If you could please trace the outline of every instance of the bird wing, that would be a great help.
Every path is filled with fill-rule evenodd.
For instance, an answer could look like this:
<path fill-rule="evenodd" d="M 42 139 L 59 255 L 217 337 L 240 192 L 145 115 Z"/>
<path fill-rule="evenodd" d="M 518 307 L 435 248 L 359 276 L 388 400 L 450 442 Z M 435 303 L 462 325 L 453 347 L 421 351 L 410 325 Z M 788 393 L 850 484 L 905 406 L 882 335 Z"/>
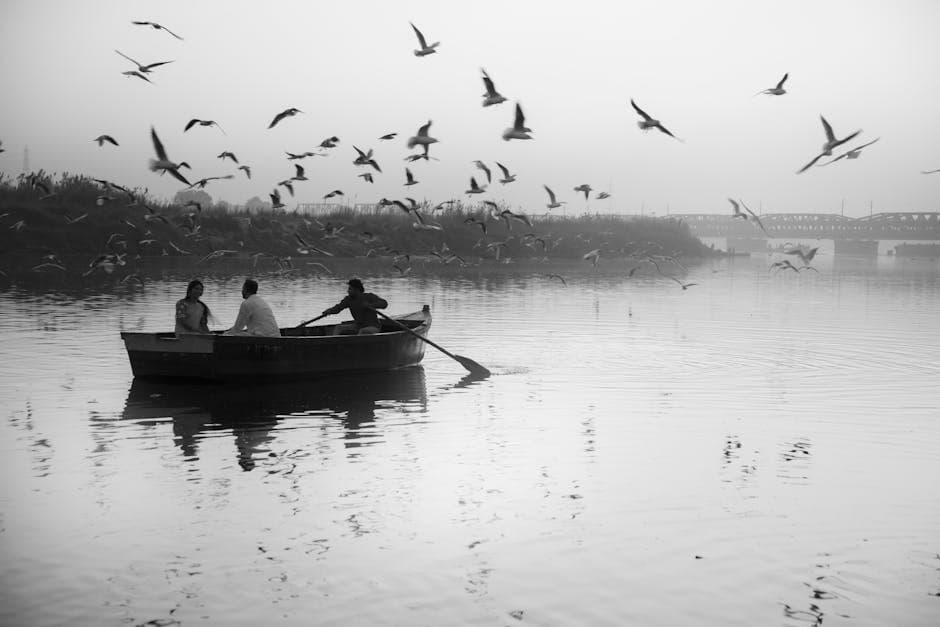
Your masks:
<path fill-rule="evenodd" d="M 556 198 L 554 193 L 547 185 L 543 185 L 544 188 L 548 194 L 550 199 L 550 201 L 552 204 L 556 203 Z"/>
<path fill-rule="evenodd" d="M 522 130 L 524 128 L 525 120 L 524 115 L 521 108 L 521 106 L 517 101 L 515 111 L 514 128 Z"/>
<path fill-rule="evenodd" d="M 505 166 L 498 162 L 496 162 L 496 164 L 500 169 L 503 173 L 503 177 L 505 178 L 509 178 L 510 174 L 508 170 Z"/>
<path fill-rule="evenodd" d="M 785 73 L 783 77 L 778 83 L 776 86 L 777 89 L 781 89 L 788 78 L 788 73 Z"/>
<path fill-rule="evenodd" d="M 268 127 L 268 129 L 272 128 L 280 121 L 286 116 L 286 112 L 281 112 L 275 116 L 271 122 Z"/>
<path fill-rule="evenodd" d="M 421 31 L 412 23 L 410 23 L 418 39 L 419 45 L 422 49 L 426 49 L 427 47 L 426 41 Z"/>
<path fill-rule="evenodd" d="M 115 53 L 116 52 L 121 56 L 130 61 L 136 66 L 139 68 L 141 67 L 140 63 L 124 54 L 118 50 L 115 49 Z"/>
<path fill-rule="evenodd" d="M 151 136 L 154 149 L 159 160 L 164 161 L 168 160 L 166 152 L 164 147 L 161 141 L 156 133 L 155 129 L 152 125 L 151 130 Z"/>
<path fill-rule="evenodd" d="M 799 170 L 798 169 L 797 174 L 801 173 L 805 171 L 815 164 L 820 158 L 824 156 L 822 152 L 808 163 Z"/>
<path fill-rule="evenodd" d="M 656 126 L 660 131 L 672 137 L 678 139 L 667 129 L 662 124 L 658 123 L 657 122 Z"/>
<path fill-rule="evenodd" d="M 295 176 L 299 177 L 303 177 L 305 172 L 303 167 L 299 164 L 295 164 L 295 169 L 296 173 Z"/>
<path fill-rule="evenodd" d="M 184 133 L 185 132 L 189 130 L 195 125 L 201 121 L 198 119 L 192 119 L 185 125 L 184 129 Z"/>
<path fill-rule="evenodd" d="M 844 153 L 824 163 L 819 164 L 820 167 L 828 165 L 833 163 L 846 157 L 851 151 Z"/>
<path fill-rule="evenodd" d="M 634 101 L 631 99 L 630 103 L 633 109 L 642 117 L 646 120 L 650 120 L 652 119 L 649 115 L 636 105 Z"/>
<path fill-rule="evenodd" d="M 823 116 L 820 116 L 827 138 L 828 142 L 835 142 L 836 140 L 831 126 Z"/>
<path fill-rule="evenodd" d="M 431 126 L 432 122 L 430 119 L 426 124 L 420 127 L 418 131 L 418 136 L 427 137 L 429 132 L 429 127 Z"/>
<path fill-rule="evenodd" d="M 484 69 L 481 68 L 482 76 L 483 80 L 487 93 L 487 95 L 492 96 L 496 95 L 496 91 L 493 82 Z"/>
<path fill-rule="evenodd" d="M 158 62 L 153 63 L 143 66 L 139 66 L 145 71 L 146 71 L 152 68 L 167 64 L 174 62 L 171 60 L 172 61 Z"/>

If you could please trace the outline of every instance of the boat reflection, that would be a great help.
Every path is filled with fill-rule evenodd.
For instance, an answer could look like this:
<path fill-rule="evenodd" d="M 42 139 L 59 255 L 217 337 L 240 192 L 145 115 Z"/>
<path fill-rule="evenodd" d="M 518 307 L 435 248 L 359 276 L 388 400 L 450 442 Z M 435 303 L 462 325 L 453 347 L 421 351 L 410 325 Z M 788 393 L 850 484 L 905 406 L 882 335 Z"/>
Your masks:
<path fill-rule="evenodd" d="M 426 407 L 427 389 L 423 366 L 417 366 L 394 371 L 329 377 L 315 380 L 284 383 L 234 384 L 201 384 L 133 379 L 122 416 L 124 420 L 145 421 L 172 419 L 174 438 L 186 459 L 197 459 L 199 440 L 210 432 L 231 431 L 235 440 L 239 465 L 245 470 L 254 469 L 257 460 L 269 452 L 268 443 L 275 438 L 271 431 L 290 417 L 315 416 L 340 422 L 346 448 L 355 448 L 369 443 L 362 433 L 375 422 L 377 407 Z"/>

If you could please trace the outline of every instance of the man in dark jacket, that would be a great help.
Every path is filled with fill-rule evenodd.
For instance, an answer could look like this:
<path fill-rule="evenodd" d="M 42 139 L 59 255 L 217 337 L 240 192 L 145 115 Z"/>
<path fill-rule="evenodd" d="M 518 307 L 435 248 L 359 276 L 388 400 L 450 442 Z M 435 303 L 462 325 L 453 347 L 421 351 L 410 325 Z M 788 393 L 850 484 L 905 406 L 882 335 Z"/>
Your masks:
<path fill-rule="evenodd" d="M 375 309 L 382 309 L 387 308 L 388 302 L 372 293 L 367 293 L 360 279 L 354 278 L 348 281 L 347 296 L 334 306 L 326 309 L 321 313 L 328 315 L 336 314 L 348 308 L 354 320 L 352 323 L 345 323 L 337 325 L 334 331 L 334 335 L 349 334 L 374 334 L 379 332 L 381 327 Z"/>

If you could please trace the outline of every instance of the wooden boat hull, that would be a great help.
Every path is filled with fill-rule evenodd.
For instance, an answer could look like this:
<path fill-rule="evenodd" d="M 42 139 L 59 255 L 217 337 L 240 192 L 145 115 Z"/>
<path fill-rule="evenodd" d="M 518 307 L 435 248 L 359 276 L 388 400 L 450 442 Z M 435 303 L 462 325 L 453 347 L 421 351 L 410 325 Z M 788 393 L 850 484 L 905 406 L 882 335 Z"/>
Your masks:
<path fill-rule="evenodd" d="M 423 359 L 426 342 L 386 321 L 380 334 L 332 336 L 333 325 L 298 328 L 283 328 L 281 337 L 225 336 L 219 333 L 177 336 L 173 333 L 121 332 L 134 377 L 198 379 L 218 381 L 301 379 L 341 373 L 367 372 L 389 370 L 417 365 Z M 422 311 L 395 317 L 419 336 L 426 337 L 431 323 L 430 309 L 425 307 Z"/>

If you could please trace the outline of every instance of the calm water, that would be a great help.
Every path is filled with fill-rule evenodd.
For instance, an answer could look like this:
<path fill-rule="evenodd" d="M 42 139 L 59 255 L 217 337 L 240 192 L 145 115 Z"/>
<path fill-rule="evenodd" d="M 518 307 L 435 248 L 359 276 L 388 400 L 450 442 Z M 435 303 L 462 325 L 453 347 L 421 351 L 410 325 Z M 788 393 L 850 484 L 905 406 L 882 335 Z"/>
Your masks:
<path fill-rule="evenodd" d="M 457 270 L 428 265 L 401 279 L 379 265 L 342 268 L 338 275 L 359 274 L 401 314 L 429 303 L 435 316 L 431 339 L 488 367 L 494 376 L 469 383 L 460 365 L 429 346 L 423 367 L 388 375 L 256 388 L 134 382 L 117 331 L 171 329 L 174 302 L 183 293 L 188 275 L 150 273 L 145 288 L 101 280 L 86 285 L 0 286 L 0 623 L 7 625 L 742 625 L 938 625 L 940 611 L 940 263 L 927 260 L 824 258 L 815 272 L 770 274 L 766 258 L 715 262 L 688 269 L 689 290 L 643 269 L 627 279 L 627 262 Z M 261 289 L 285 326 L 312 317 L 343 296 L 342 278 L 261 276 Z M 209 273 L 204 298 L 224 326 L 235 318 L 243 270 Z"/>

